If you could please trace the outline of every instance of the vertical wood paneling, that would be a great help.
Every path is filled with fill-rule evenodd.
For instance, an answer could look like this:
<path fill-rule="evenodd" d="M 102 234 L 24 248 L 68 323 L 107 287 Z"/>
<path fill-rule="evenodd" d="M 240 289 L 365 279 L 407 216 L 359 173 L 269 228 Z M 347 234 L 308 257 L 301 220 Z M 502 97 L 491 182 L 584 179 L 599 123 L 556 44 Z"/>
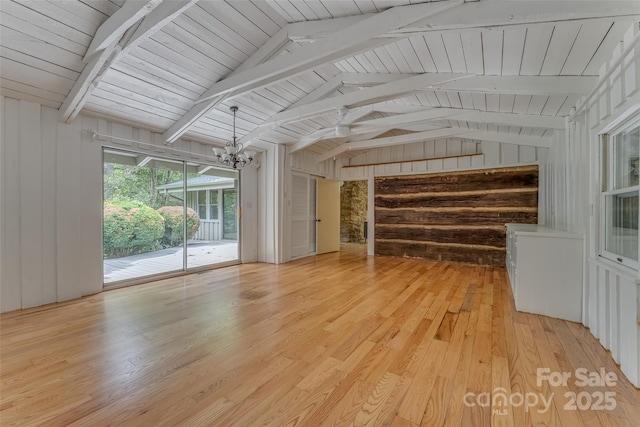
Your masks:
<path fill-rule="evenodd" d="M 82 160 L 80 143 L 81 121 L 77 120 L 70 125 L 60 125 L 57 129 L 56 184 L 57 188 L 56 219 L 56 233 L 58 264 L 57 269 L 57 279 L 58 301 L 75 298 L 83 295 L 77 284 L 78 278 L 83 279 L 84 275 L 81 268 L 78 268 L 79 260 L 83 258 L 80 252 L 82 245 L 82 239 L 79 218 L 80 213 L 84 210 L 84 201 L 77 196 L 82 194 L 82 180 L 78 173 L 78 168 Z"/>
<path fill-rule="evenodd" d="M 586 254 L 589 267 L 585 271 L 585 279 L 583 300 L 586 308 L 583 322 L 606 348 L 610 349 L 614 358 L 619 362 L 622 370 L 636 386 L 640 385 L 639 371 L 640 361 L 638 350 L 640 331 L 638 320 L 640 313 L 638 295 L 637 272 L 617 268 L 599 258 L 598 236 L 602 213 L 599 208 L 600 194 L 599 169 L 600 165 L 599 142 L 599 132 L 635 105 L 640 102 L 640 95 L 636 89 L 639 78 L 637 68 L 640 63 L 640 51 L 637 46 L 617 70 L 613 70 L 607 82 L 589 101 L 584 111 L 573 117 L 568 129 L 555 135 L 548 156 L 541 158 L 541 169 L 548 170 L 548 181 L 545 185 L 549 202 L 547 224 L 585 235 Z M 574 58 L 577 53 L 590 49 L 586 40 L 593 37 L 601 30 L 601 26 L 594 27 L 594 32 L 583 26 L 572 50 L 576 53 L 568 58 L 567 63 L 562 70 L 563 74 L 571 70 L 573 74 L 582 72 L 584 65 L 583 58 Z M 612 34 L 618 34 L 618 43 L 606 42 L 610 46 L 618 45 L 607 56 L 608 61 L 600 70 L 601 75 L 621 53 L 626 45 L 639 30 L 639 24 L 635 23 L 624 36 L 623 42 L 619 43 L 619 29 Z M 586 70 L 593 70 L 593 65 L 589 64 Z M 543 110 L 538 105 L 534 109 Z"/>
<path fill-rule="evenodd" d="M 502 154 L 502 164 L 509 165 L 513 164 L 517 164 L 519 159 L 519 153 L 518 146 L 513 144 L 501 144 Z"/>
<path fill-rule="evenodd" d="M 41 246 L 42 224 L 41 217 L 43 213 L 42 204 L 42 164 L 40 116 L 40 105 L 31 102 L 21 101 L 20 106 L 19 128 L 20 136 L 20 199 L 15 201 L 20 204 L 20 234 L 22 242 L 21 247 L 21 277 L 22 307 L 28 307 L 42 305 L 42 251 Z"/>
<path fill-rule="evenodd" d="M 103 191 L 102 182 L 103 178 L 102 155 L 102 149 L 100 145 L 91 139 L 89 133 L 80 130 L 81 164 L 77 166 L 78 178 L 82 183 L 80 198 L 82 205 L 79 221 L 81 229 L 81 238 L 82 280 L 82 295 L 96 293 L 102 290 L 103 271 L 102 230 L 103 202 Z M 98 122 L 95 118 L 81 117 L 79 121 L 84 129 L 94 128 Z"/>
<path fill-rule="evenodd" d="M 625 94 L 626 97 L 634 96 L 640 87 L 640 48 L 636 42 L 635 48 L 627 56 L 623 62 L 622 66 L 624 70 Z M 632 27 L 630 27 L 624 35 L 624 46 L 627 46 L 637 34 L 640 30 L 638 23 L 634 23 Z"/>
<path fill-rule="evenodd" d="M 57 204 L 56 189 L 56 173 L 57 165 L 55 160 L 57 148 L 56 131 L 58 120 L 57 110 L 46 108 L 42 108 L 41 116 L 42 120 L 42 154 L 43 158 L 42 169 L 42 205 L 43 209 L 41 217 L 42 225 L 42 274 L 43 278 L 42 287 L 42 294 L 43 302 L 57 301 L 57 288 L 56 284 L 57 268 L 56 233 Z"/>
<path fill-rule="evenodd" d="M 620 295 L 620 278 L 617 274 L 610 276 L 610 282 L 607 288 L 607 308 L 609 315 L 609 321 L 607 325 L 607 334 L 609 338 L 609 346 L 614 360 L 619 363 L 620 361 L 620 327 L 619 323 L 620 307 L 620 303 L 619 299 Z"/>
<path fill-rule="evenodd" d="M 4 114 L 5 110 L 4 105 L 4 97 L 0 95 L 0 126 L 3 126 L 0 130 L 0 300 L 1 300 L 3 295 L 2 290 L 4 286 L 3 281 L 4 257 L 3 255 L 5 250 L 4 245 L 5 237 L 4 239 L 5 209 L 5 198 L 4 173 L 5 165 L 4 161 L 5 157 L 5 147 L 6 145 L 4 131 L 5 127 L 4 123 Z M 2 310 L 2 302 L 0 301 L 0 313 Z"/>
<path fill-rule="evenodd" d="M 3 222 L 3 238 L 1 243 L 3 247 L 3 260 L 1 274 L 3 278 L 0 293 L 1 311 L 8 311 L 21 308 L 22 299 L 21 282 L 21 262 L 20 215 L 20 137 L 18 128 L 20 108 L 19 101 L 2 97 L 3 107 L 3 137 L 2 144 L 4 148 L 4 162 L 2 166 L 3 181 L 4 189 L 2 203 L 4 211 Z"/>

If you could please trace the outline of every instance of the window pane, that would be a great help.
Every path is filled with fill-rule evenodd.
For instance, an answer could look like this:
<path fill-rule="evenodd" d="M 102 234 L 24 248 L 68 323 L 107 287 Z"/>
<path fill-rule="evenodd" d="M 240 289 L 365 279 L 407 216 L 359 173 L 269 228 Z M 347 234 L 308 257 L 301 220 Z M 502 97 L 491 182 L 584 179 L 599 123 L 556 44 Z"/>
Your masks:
<path fill-rule="evenodd" d="M 198 191 L 198 200 L 199 204 L 204 205 L 206 204 L 206 191 Z"/>
<path fill-rule="evenodd" d="M 211 190 L 210 193 L 210 203 L 213 204 L 217 204 L 218 202 L 218 190 Z"/>
<path fill-rule="evenodd" d="M 211 205 L 210 208 L 210 220 L 218 220 L 218 206 L 216 205 Z"/>
<path fill-rule="evenodd" d="M 636 123 L 635 125 L 613 136 L 614 174 L 614 189 L 619 189 L 638 185 L 639 181 L 639 176 L 638 172 L 640 152 L 640 123 Z"/>
<path fill-rule="evenodd" d="M 638 231 L 639 199 L 637 191 L 627 193 L 608 196 L 606 198 L 606 236 L 605 249 L 610 252 L 634 260 L 638 261 Z"/>

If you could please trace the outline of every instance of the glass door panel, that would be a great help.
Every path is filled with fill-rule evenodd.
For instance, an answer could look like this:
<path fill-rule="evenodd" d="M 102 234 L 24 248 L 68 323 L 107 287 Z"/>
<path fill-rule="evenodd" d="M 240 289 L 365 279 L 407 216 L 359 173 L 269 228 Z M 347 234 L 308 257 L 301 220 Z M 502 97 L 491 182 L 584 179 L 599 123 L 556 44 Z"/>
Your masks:
<path fill-rule="evenodd" d="M 237 212 L 236 191 L 238 179 L 238 171 L 221 170 L 200 165 L 189 165 L 187 177 L 187 214 L 188 218 L 187 249 L 187 269 L 239 260 L 237 224 Z"/>
<path fill-rule="evenodd" d="M 177 219 L 182 218 L 184 199 L 182 186 L 176 186 L 175 191 L 162 190 L 171 184 L 183 182 L 183 163 L 131 153 L 105 149 L 103 165 L 103 198 L 104 202 L 103 221 L 103 268 L 105 285 L 165 273 L 183 270 L 183 242 Z"/>

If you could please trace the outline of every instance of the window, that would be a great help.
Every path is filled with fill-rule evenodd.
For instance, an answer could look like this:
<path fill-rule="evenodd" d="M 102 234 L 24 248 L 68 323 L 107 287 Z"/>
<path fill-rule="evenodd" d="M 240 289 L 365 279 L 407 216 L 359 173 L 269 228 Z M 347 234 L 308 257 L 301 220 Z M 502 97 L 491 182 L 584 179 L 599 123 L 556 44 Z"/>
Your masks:
<path fill-rule="evenodd" d="M 199 218 L 203 220 L 219 220 L 218 207 L 218 190 L 199 190 L 197 192 L 198 214 Z"/>
<path fill-rule="evenodd" d="M 638 269 L 639 236 L 638 232 L 639 218 L 639 187 L 640 131 L 640 122 L 637 118 L 602 136 L 602 224 L 601 255 L 615 261 Z"/>

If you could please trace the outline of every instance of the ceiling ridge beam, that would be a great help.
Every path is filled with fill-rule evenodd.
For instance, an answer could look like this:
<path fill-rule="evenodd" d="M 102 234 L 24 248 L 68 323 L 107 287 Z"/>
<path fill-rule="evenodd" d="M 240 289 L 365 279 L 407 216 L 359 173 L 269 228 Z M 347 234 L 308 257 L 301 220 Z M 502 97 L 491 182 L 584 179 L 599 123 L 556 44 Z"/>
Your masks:
<path fill-rule="evenodd" d="M 374 126 L 390 126 L 438 120 L 450 120 L 465 121 L 483 123 L 493 123 L 531 127 L 535 127 L 551 129 L 565 129 L 565 118 L 563 117 L 515 113 L 505 113 L 485 111 L 473 109 L 462 109 L 443 107 L 435 107 L 412 113 L 401 114 L 354 123 L 352 125 L 352 129 L 367 128 Z"/>
<path fill-rule="evenodd" d="M 313 102 L 320 100 L 339 89 L 343 85 L 343 81 L 342 76 L 345 73 L 340 73 L 326 81 L 318 87 L 301 98 L 288 108 L 293 108 Z"/>
<path fill-rule="evenodd" d="M 496 132 L 482 131 L 464 128 L 454 127 L 448 127 L 397 136 L 352 142 L 343 144 L 325 153 L 318 158 L 318 163 L 340 155 L 347 151 L 362 150 L 390 146 L 402 145 L 417 142 L 426 141 L 439 138 L 457 136 L 464 136 L 464 138 L 485 141 L 537 147 L 546 148 L 550 147 L 551 143 L 551 137 L 537 137 L 517 135 Z"/>
<path fill-rule="evenodd" d="M 208 89 L 188 112 L 165 132 L 166 142 L 173 142 L 182 136 L 192 124 L 223 100 L 282 80 L 312 69 L 328 62 L 336 61 L 385 44 L 390 41 L 376 38 L 380 34 L 405 26 L 431 15 L 436 15 L 463 4 L 463 0 L 448 0 L 442 2 L 418 4 L 394 7 L 373 15 L 353 25 L 339 30 L 311 45 L 299 48 L 286 55 L 278 57 L 237 73 L 219 81 Z"/>
<path fill-rule="evenodd" d="M 409 134 L 358 141 L 345 143 L 325 153 L 318 158 L 318 163 L 340 155 L 347 151 L 369 149 L 391 146 L 403 145 L 415 142 L 423 141 L 445 137 L 463 135 L 472 131 L 470 129 L 450 128 L 435 128 L 423 131 Z"/>
<path fill-rule="evenodd" d="M 392 74 L 386 73 L 367 73 L 341 72 L 324 83 L 287 108 L 293 108 L 323 99 L 343 86 L 348 86 L 369 87 L 398 80 L 417 75 L 415 74 L 404 74 L 396 73 Z"/>
<path fill-rule="evenodd" d="M 526 95 L 543 95 L 547 96 L 558 95 L 584 95 L 590 92 L 598 80 L 596 76 L 494 76 L 435 73 L 426 73 L 393 82 L 311 103 L 294 108 L 289 108 L 275 115 L 239 140 L 245 145 L 267 132 L 276 128 L 282 124 L 306 119 L 323 114 L 333 109 L 342 106 L 350 107 L 375 103 L 381 100 L 373 95 L 383 92 L 387 94 L 385 100 L 393 99 L 424 90 L 452 92 L 475 92 L 499 94 Z M 443 80 L 438 82 L 436 77 L 428 76 L 459 76 Z M 432 82 L 426 83 L 422 82 L 422 79 L 432 78 Z M 404 87 L 405 90 L 395 88 L 397 86 Z M 431 114 L 440 115 L 436 110 Z M 552 127 L 557 128 L 558 124 L 554 123 Z M 386 120 L 392 121 L 393 117 Z"/>
<path fill-rule="evenodd" d="M 403 96 L 428 87 L 446 82 L 473 77 L 473 74 L 463 74 L 451 73 L 447 74 L 425 73 L 403 79 L 353 92 L 314 102 L 294 108 L 290 108 L 274 115 L 248 134 L 241 138 L 240 142 L 246 145 L 251 143 L 257 138 L 269 130 L 274 129 L 284 123 L 302 120 L 328 112 L 340 106 L 345 106 L 349 108 L 373 104 L 378 102 Z"/>

